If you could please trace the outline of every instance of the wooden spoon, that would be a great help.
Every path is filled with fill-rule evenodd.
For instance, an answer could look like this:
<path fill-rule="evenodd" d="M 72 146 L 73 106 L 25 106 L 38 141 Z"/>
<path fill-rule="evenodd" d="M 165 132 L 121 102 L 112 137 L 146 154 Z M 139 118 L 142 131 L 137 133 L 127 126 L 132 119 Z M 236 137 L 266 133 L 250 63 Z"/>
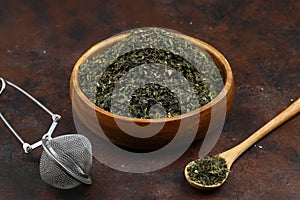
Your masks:
<path fill-rule="evenodd" d="M 184 172 L 187 181 L 193 186 L 199 189 L 208 190 L 217 188 L 221 186 L 225 181 L 228 177 L 230 168 L 236 159 L 246 150 L 266 135 L 279 126 L 288 120 L 296 115 L 300 112 L 300 98 L 299 98 L 287 108 L 258 130 L 245 140 L 236 146 L 218 155 L 221 157 L 225 159 L 227 165 L 228 171 L 225 178 L 224 178 L 222 182 L 214 185 L 203 185 L 191 180 L 188 174 L 188 167 L 194 163 L 194 161 L 192 161 L 186 165 Z"/>

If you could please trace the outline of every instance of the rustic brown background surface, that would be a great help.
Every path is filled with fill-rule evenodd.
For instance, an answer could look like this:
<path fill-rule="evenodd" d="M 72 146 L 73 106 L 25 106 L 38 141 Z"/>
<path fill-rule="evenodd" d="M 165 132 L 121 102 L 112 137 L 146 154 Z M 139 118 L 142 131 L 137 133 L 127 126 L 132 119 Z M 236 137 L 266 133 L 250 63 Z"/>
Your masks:
<path fill-rule="evenodd" d="M 237 1 L 210 0 L 196 1 L 169 0 L 159 1 L 130 1 L 116 0 L 112 1 L 80 0 L 59 1 L 33 0 L 18 1 L 12 0 L 1 0 L 0 8 L 0 76 L 20 85 L 40 100 L 53 111 L 61 114 L 63 119 L 54 135 L 76 132 L 69 96 L 69 78 L 74 64 L 83 52 L 97 42 L 125 30 L 147 26 L 156 26 L 170 28 L 200 39 L 214 46 L 226 56 L 232 67 L 236 85 L 236 94 L 232 109 L 227 118 L 222 135 L 210 154 L 221 152 L 239 143 L 300 96 L 300 60 L 299 56 L 300 40 L 300 1 L 280 0 L 267 1 L 261 0 Z M 3 124 L 0 125 L 0 199 L 139 199 L 143 200 L 164 199 L 300 199 L 300 118 L 297 116 L 276 130 L 250 149 L 234 164 L 228 182 L 218 190 L 207 192 L 199 191 L 189 186 L 183 175 L 183 168 L 188 161 L 197 158 L 200 143 L 195 143 L 181 158 L 171 165 L 161 170 L 145 174 L 134 174 L 119 172 L 109 168 L 94 159 L 92 172 L 93 184 L 89 186 L 82 186 L 70 191 L 62 191 L 50 187 L 40 179 L 38 167 L 41 149 L 25 156 L 19 143 Z M 8 88 L 6 93 L 1 96 L 0 110 L 23 136 L 26 141 L 37 141 L 45 131 L 50 122 L 50 118 L 22 96 Z M 83 126 L 80 131 L 86 131 Z"/>

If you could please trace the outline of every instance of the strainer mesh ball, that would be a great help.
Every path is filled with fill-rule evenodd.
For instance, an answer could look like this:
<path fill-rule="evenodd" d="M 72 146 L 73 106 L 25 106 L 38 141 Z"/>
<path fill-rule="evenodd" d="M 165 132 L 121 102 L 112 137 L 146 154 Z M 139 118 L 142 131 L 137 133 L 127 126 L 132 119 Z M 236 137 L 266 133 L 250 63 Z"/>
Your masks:
<path fill-rule="evenodd" d="M 90 179 L 89 174 L 92 164 L 92 149 L 90 141 L 85 137 L 81 135 L 77 134 L 70 134 L 57 137 L 47 140 L 43 140 L 43 146 L 44 150 L 41 157 L 40 164 L 40 175 L 43 181 L 57 188 L 64 189 L 70 189 L 76 187 L 82 183 L 89 184 L 91 183 L 91 177 Z"/>

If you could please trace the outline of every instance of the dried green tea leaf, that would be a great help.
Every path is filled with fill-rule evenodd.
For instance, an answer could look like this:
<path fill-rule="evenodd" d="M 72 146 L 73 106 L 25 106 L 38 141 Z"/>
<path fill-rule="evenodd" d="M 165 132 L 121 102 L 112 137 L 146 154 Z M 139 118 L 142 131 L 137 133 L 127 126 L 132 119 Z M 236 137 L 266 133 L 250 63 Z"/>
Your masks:
<path fill-rule="evenodd" d="M 86 60 L 80 67 L 78 76 L 81 89 L 88 98 L 98 106 L 110 112 L 129 117 L 140 118 L 150 118 L 173 117 L 197 109 L 211 101 L 221 90 L 223 86 L 223 80 L 219 70 L 212 59 L 207 52 L 185 39 L 172 32 L 157 28 L 148 28 L 144 29 L 136 29 L 130 32 L 130 35 L 126 37 L 121 41 L 116 43 L 99 54 Z M 146 68 L 137 68 L 141 71 L 136 72 L 136 76 L 130 79 L 139 79 L 156 78 L 156 80 L 161 80 L 162 76 L 166 76 L 170 79 L 169 83 L 179 82 L 176 85 L 177 89 L 166 92 L 167 81 L 158 88 L 157 83 L 148 84 L 148 89 L 142 88 L 140 93 L 136 90 L 134 95 L 127 99 L 125 93 L 121 94 L 114 94 L 114 90 L 124 76 L 132 69 L 146 64 L 153 64 L 162 68 L 163 73 L 147 73 Z M 198 102 L 189 101 L 191 91 L 186 87 L 182 81 L 174 78 L 172 70 L 175 70 L 185 78 L 193 89 L 192 93 L 197 96 Z M 166 109 L 162 112 L 160 108 L 151 110 L 153 111 L 157 110 L 157 113 L 149 112 L 154 102 Z M 125 85 L 118 89 L 124 91 L 128 91 L 133 86 L 129 84 Z M 179 101 L 181 109 L 178 109 L 178 104 L 174 103 L 178 97 L 179 99 L 186 97 L 185 101 Z M 119 101 L 112 111 L 111 107 L 111 100 Z M 136 99 L 144 96 L 148 96 L 146 102 Z M 124 112 L 124 107 L 128 108 L 130 112 Z"/>
<path fill-rule="evenodd" d="M 226 174 L 230 171 L 227 167 L 226 161 L 224 158 L 217 156 L 206 156 L 195 161 L 190 165 L 187 167 L 188 175 L 192 181 L 204 185 L 214 185 L 222 182 L 226 177 Z"/>

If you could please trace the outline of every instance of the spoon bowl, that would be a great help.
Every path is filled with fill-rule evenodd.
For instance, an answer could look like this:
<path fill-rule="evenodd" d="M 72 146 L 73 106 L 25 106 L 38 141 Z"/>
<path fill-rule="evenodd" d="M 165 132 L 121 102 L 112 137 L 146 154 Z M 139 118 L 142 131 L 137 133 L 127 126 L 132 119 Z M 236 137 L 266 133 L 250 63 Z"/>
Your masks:
<path fill-rule="evenodd" d="M 196 161 L 193 161 L 189 162 L 186 166 L 184 170 L 184 174 L 186 178 L 186 179 L 190 185 L 196 188 L 203 190 L 210 190 L 220 187 L 226 180 L 229 174 L 229 169 L 230 169 L 227 165 L 228 173 L 227 171 L 226 176 L 220 183 L 212 185 L 204 185 L 192 180 L 191 179 L 188 174 L 188 168 L 196 163 L 194 162 Z"/>
<path fill-rule="evenodd" d="M 186 179 L 190 185 L 196 188 L 203 190 L 208 190 L 215 189 L 223 185 L 223 184 L 227 179 L 230 172 L 230 169 L 235 160 L 245 151 L 259 140 L 261 139 L 273 130 L 291 118 L 297 115 L 300 111 L 300 98 L 299 98 L 287 108 L 258 130 L 245 140 L 236 146 L 222 153 L 217 155 L 218 156 L 225 159 L 227 166 L 228 171 L 227 172 L 225 178 L 220 182 L 216 184 L 208 185 L 201 184 L 195 181 L 191 180 L 191 179 L 188 173 L 188 169 L 191 165 L 195 164 L 195 161 L 192 161 L 187 164 L 184 170 L 184 174 Z"/>

